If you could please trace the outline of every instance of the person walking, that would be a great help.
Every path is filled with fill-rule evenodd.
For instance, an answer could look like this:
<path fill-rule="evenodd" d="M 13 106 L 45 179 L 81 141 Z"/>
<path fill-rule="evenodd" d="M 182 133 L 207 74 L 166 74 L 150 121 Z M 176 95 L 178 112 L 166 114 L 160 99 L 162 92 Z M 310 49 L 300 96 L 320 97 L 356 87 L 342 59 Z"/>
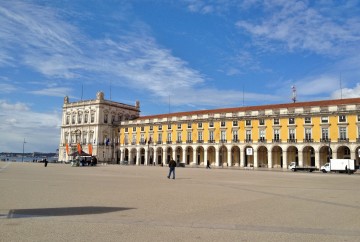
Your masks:
<path fill-rule="evenodd" d="M 46 158 L 44 160 L 44 166 L 47 167 L 48 162 Z"/>
<path fill-rule="evenodd" d="M 210 161 L 208 160 L 207 159 L 207 164 L 206 168 L 209 169 L 211 169 L 210 165 Z"/>
<path fill-rule="evenodd" d="M 173 175 L 173 178 L 171 179 L 175 179 L 175 170 L 176 164 L 175 160 L 171 159 L 169 163 L 169 173 L 167 177 L 168 177 L 169 180 L 172 172 Z"/>

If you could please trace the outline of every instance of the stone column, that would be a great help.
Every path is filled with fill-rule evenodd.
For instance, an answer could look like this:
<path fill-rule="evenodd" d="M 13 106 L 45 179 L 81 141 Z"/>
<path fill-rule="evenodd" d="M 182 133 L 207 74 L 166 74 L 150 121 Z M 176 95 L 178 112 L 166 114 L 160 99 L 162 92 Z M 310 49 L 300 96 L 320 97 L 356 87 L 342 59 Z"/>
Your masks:
<path fill-rule="evenodd" d="M 269 149 L 267 153 L 268 163 L 268 168 L 272 168 L 273 167 L 272 160 L 272 151 Z"/>
<path fill-rule="evenodd" d="M 124 160 L 125 150 L 123 147 L 121 150 L 120 148 L 120 161 L 123 161 Z"/>
<path fill-rule="evenodd" d="M 153 159 L 154 164 L 152 165 L 157 165 L 157 150 L 155 146 L 154 150 Z"/>
<path fill-rule="evenodd" d="M 315 151 L 315 167 L 320 168 L 320 152 L 319 151 Z"/>
<path fill-rule="evenodd" d="M 228 149 L 227 154 L 227 164 L 229 168 L 230 166 L 231 168 L 232 164 L 231 149 L 232 148 Z"/>
<path fill-rule="evenodd" d="M 193 164 L 196 165 L 197 163 L 197 153 L 196 149 L 193 149 Z"/>
<path fill-rule="evenodd" d="M 215 166 L 219 167 L 219 148 L 217 145 L 215 148 Z"/>
<path fill-rule="evenodd" d="M 182 158 L 183 160 L 182 161 L 185 165 L 186 163 L 186 147 L 181 151 L 183 151 Z"/>
<path fill-rule="evenodd" d="M 287 155 L 287 151 L 285 150 L 284 149 L 282 153 L 283 161 L 283 165 L 282 169 L 286 170 L 288 165 L 288 163 L 287 159 L 288 159 Z"/>
<path fill-rule="evenodd" d="M 245 160 L 246 150 L 242 149 L 242 153 L 240 148 L 240 158 L 239 156 L 240 160 L 240 167 L 244 167 L 245 163 Z"/>
<path fill-rule="evenodd" d="M 143 165 L 147 166 L 149 162 L 149 149 L 147 146 L 145 149 L 145 164 Z"/>
<path fill-rule="evenodd" d="M 258 168 L 259 167 L 258 164 L 258 155 L 257 150 L 253 149 L 253 159 L 254 165 L 253 163 L 254 167 L 254 168 Z"/>
<path fill-rule="evenodd" d="M 141 157 L 140 156 L 140 150 L 141 149 L 137 148 L 136 153 L 136 165 L 139 166 L 140 164 Z"/>
<path fill-rule="evenodd" d="M 162 162 L 163 165 L 166 165 L 166 149 L 163 149 Z"/>
<path fill-rule="evenodd" d="M 298 150 L 298 162 L 299 160 L 298 165 L 301 167 L 303 167 L 303 150 Z"/>
<path fill-rule="evenodd" d="M 207 151 L 204 147 L 204 166 L 206 167 L 208 164 L 207 155 Z"/>

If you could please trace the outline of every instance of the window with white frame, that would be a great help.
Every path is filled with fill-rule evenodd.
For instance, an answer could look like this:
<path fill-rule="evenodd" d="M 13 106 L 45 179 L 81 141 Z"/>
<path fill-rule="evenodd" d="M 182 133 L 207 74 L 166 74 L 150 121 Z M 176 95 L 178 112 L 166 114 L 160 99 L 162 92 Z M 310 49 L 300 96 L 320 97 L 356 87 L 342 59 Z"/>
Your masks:
<path fill-rule="evenodd" d="M 83 135 L 83 144 L 87 144 L 87 133 L 84 132 Z"/>
<path fill-rule="evenodd" d="M 233 127 L 237 127 L 238 125 L 238 121 L 237 120 L 233 120 Z"/>
<path fill-rule="evenodd" d="M 340 140 L 346 140 L 347 138 L 347 128 L 345 127 L 340 127 L 339 130 L 339 136 Z"/>
<path fill-rule="evenodd" d="M 295 140 L 295 129 L 289 129 L 289 140 Z"/>
<path fill-rule="evenodd" d="M 322 128 L 322 139 L 324 140 L 328 140 L 329 136 L 329 132 L 328 128 Z"/>
<path fill-rule="evenodd" d="M 357 122 L 360 122 L 360 115 L 357 115 Z"/>
<path fill-rule="evenodd" d="M 246 140 L 251 140 L 252 139 L 251 136 L 251 130 L 246 130 Z"/>
<path fill-rule="evenodd" d="M 113 124 L 115 121 L 115 115 L 112 115 L 112 119 L 111 120 Z"/>
<path fill-rule="evenodd" d="M 214 127 L 214 122 L 212 121 L 209 122 L 209 127 L 212 128 Z"/>
<path fill-rule="evenodd" d="M 181 128 L 181 123 L 177 124 L 177 129 L 179 129 L 179 131 L 182 127 Z"/>
<path fill-rule="evenodd" d="M 291 117 L 289 119 L 289 124 L 295 124 L 295 118 Z"/>
<path fill-rule="evenodd" d="M 66 116 L 66 123 L 67 125 L 70 124 L 70 116 Z"/>
<path fill-rule="evenodd" d="M 136 127 L 133 127 L 133 132 L 136 132 Z"/>
<path fill-rule="evenodd" d="M 274 140 L 280 140 L 280 130 L 278 129 L 274 129 Z"/>
<path fill-rule="evenodd" d="M 339 122 L 346 122 L 346 116 L 344 115 L 339 115 Z"/>
<path fill-rule="evenodd" d="M 141 126 L 141 132 L 144 132 L 145 128 L 144 126 Z"/>
<path fill-rule="evenodd" d="M 172 125 L 170 124 L 169 123 L 167 129 L 170 130 L 172 129 Z"/>
<path fill-rule="evenodd" d="M 321 123 L 328 123 L 329 121 L 329 117 L 328 116 L 324 116 L 322 117 L 321 118 Z"/>
<path fill-rule="evenodd" d="M 167 133 L 167 141 L 170 142 L 172 141 L 172 133 Z"/>
<path fill-rule="evenodd" d="M 304 119 L 305 124 L 311 124 L 311 117 L 305 117 L 305 121 Z"/>
<path fill-rule="evenodd" d="M 104 114 L 104 123 L 108 123 L 108 114 Z"/>
<path fill-rule="evenodd" d="M 162 133 L 158 133 L 158 143 L 162 143 Z"/>
<path fill-rule="evenodd" d="M 136 143 L 136 135 L 134 133 L 132 136 L 132 142 L 135 143 Z"/>
<path fill-rule="evenodd" d="M 245 120 L 245 125 L 247 126 L 251 126 L 251 120 Z"/>
<path fill-rule="evenodd" d="M 259 119 L 259 125 L 265 125 L 265 120 L 263 119 Z"/>
<path fill-rule="evenodd" d="M 177 132 L 177 141 L 180 142 L 181 142 L 182 138 L 182 132 Z"/>
<path fill-rule="evenodd" d="M 190 141 L 192 140 L 192 132 L 187 132 L 187 140 Z"/>
<path fill-rule="evenodd" d="M 187 127 L 189 130 L 192 126 L 193 125 L 189 122 L 187 125 Z"/>
<path fill-rule="evenodd" d="M 66 132 L 64 136 L 65 138 L 65 144 L 68 144 L 69 140 L 69 134 L 67 133 Z"/>
<path fill-rule="evenodd" d="M 95 121 L 95 114 L 93 113 L 91 113 L 91 123 L 94 123 Z"/>
<path fill-rule="evenodd" d="M 226 125 L 225 121 L 221 121 L 221 127 L 225 127 Z"/>
<path fill-rule="evenodd" d="M 144 134 L 141 134 L 140 137 L 140 142 L 143 143 L 145 142 L 145 138 Z"/>
<path fill-rule="evenodd" d="M 88 114 L 86 113 L 84 117 L 84 123 L 88 123 Z"/>
<path fill-rule="evenodd" d="M 201 141 L 203 140 L 203 132 L 202 131 L 198 131 L 198 140 Z"/>
<path fill-rule="evenodd" d="M 238 141 L 238 130 L 233 130 L 232 134 L 233 138 L 234 141 Z"/>
<path fill-rule="evenodd" d="M 311 136 L 312 131 L 311 128 L 305 128 L 305 140 L 311 140 L 312 134 Z"/>
<path fill-rule="evenodd" d="M 129 135 L 127 134 L 125 134 L 124 141 L 125 144 L 128 144 L 129 142 Z"/>
<path fill-rule="evenodd" d="M 158 127 L 158 131 L 159 129 L 161 132 L 162 128 L 162 125 L 159 125 Z"/>
<path fill-rule="evenodd" d="M 221 140 L 226 140 L 226 131 L 222 130 L 221 133 Z"/>
<path fill-rule="evenodd" d="M 80 124 L 82 123 L 82 113 L 78 113 L 78 118 L 77 123 Z"/>
<path fill-rule="evenodd" d="M 210 141 L 214 141 L 214 131 L 209 131 L 209 137 Z"/>
<path fill-rule="evenodd" d="M 72 124 L 75 124 L 75 114 L 73 114 L 72 117 Z"/>
<path fill-rule="evenodd" d="M 89 143 L 93 143 L 94 141 L 94 133 L 90 132 L 89 139 Z"/>
<path fill-rule="evenodd" d="M 273 123 L 274 121 L 274 125 L 279 125 L 279 118 L 274 118 Z"/>
<path fill-rule="evenodd" d="M 265 129 L 260 129 L 259 136 L 260 141 L 264 141 L 265 139 Z"/>
<path fill-rule="evenodd" d="M 202 128 L 203 126 L 202 122 L 199 122 L 198 124 L 198 128 Z"/>
<path fill-rule="evenodd" d="M 152 131 L 153 131 L 153 126 L 151 126 L 153 125 L 149 126 L 149 130 Z"/>

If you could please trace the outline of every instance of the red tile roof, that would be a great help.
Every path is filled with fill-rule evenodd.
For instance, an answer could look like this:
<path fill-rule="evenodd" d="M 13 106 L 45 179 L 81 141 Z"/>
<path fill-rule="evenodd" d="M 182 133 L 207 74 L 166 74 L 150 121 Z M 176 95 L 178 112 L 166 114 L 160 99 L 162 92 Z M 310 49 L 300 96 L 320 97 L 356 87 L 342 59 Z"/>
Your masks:
<path fill-rule="evenodd" d="M 201 110 L 182 112 L 170 113 L 154 115 L 144 116 L 139 117 L 140 120 L 147 119 L 175 117 L 206 114 L 225 113 L 243 112 L 250 111 L 256 111 L 270 109 L 296 108 L 305 107 L 312 107 L 316 106 L 320 107 L 327 106 L 356 104 L 360 104 L 360 98 L 350 98 L 348 99 L 344 99 L 324 100 L 318 101 L 298 102 L 294 103 L 274 104 L 265 105 L 257 106 L 237 107 L 231 108 L 225 108 L 206 110 Z"/>

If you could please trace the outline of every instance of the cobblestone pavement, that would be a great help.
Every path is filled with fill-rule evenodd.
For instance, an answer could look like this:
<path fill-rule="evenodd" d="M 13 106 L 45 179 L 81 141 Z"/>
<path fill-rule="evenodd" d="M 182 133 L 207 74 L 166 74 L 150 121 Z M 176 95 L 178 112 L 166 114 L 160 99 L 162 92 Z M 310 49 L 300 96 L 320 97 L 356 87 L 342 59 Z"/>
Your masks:
<path fill-rule="evenodd" d="M 105 165 L 94 167 L 74 167 L 64 164 L 50 164 L 45 168 L 43 164 L 35 163 L 16 163 L 0 162 L 0 241 L 323 241 L 360 241 L 360 175 L 289 172 L 278 172 L 254 170 L 213 169 L 197 168 L 176 168 L 176 179 L 167 179 L 168 167 L 156 167 Z"/>

